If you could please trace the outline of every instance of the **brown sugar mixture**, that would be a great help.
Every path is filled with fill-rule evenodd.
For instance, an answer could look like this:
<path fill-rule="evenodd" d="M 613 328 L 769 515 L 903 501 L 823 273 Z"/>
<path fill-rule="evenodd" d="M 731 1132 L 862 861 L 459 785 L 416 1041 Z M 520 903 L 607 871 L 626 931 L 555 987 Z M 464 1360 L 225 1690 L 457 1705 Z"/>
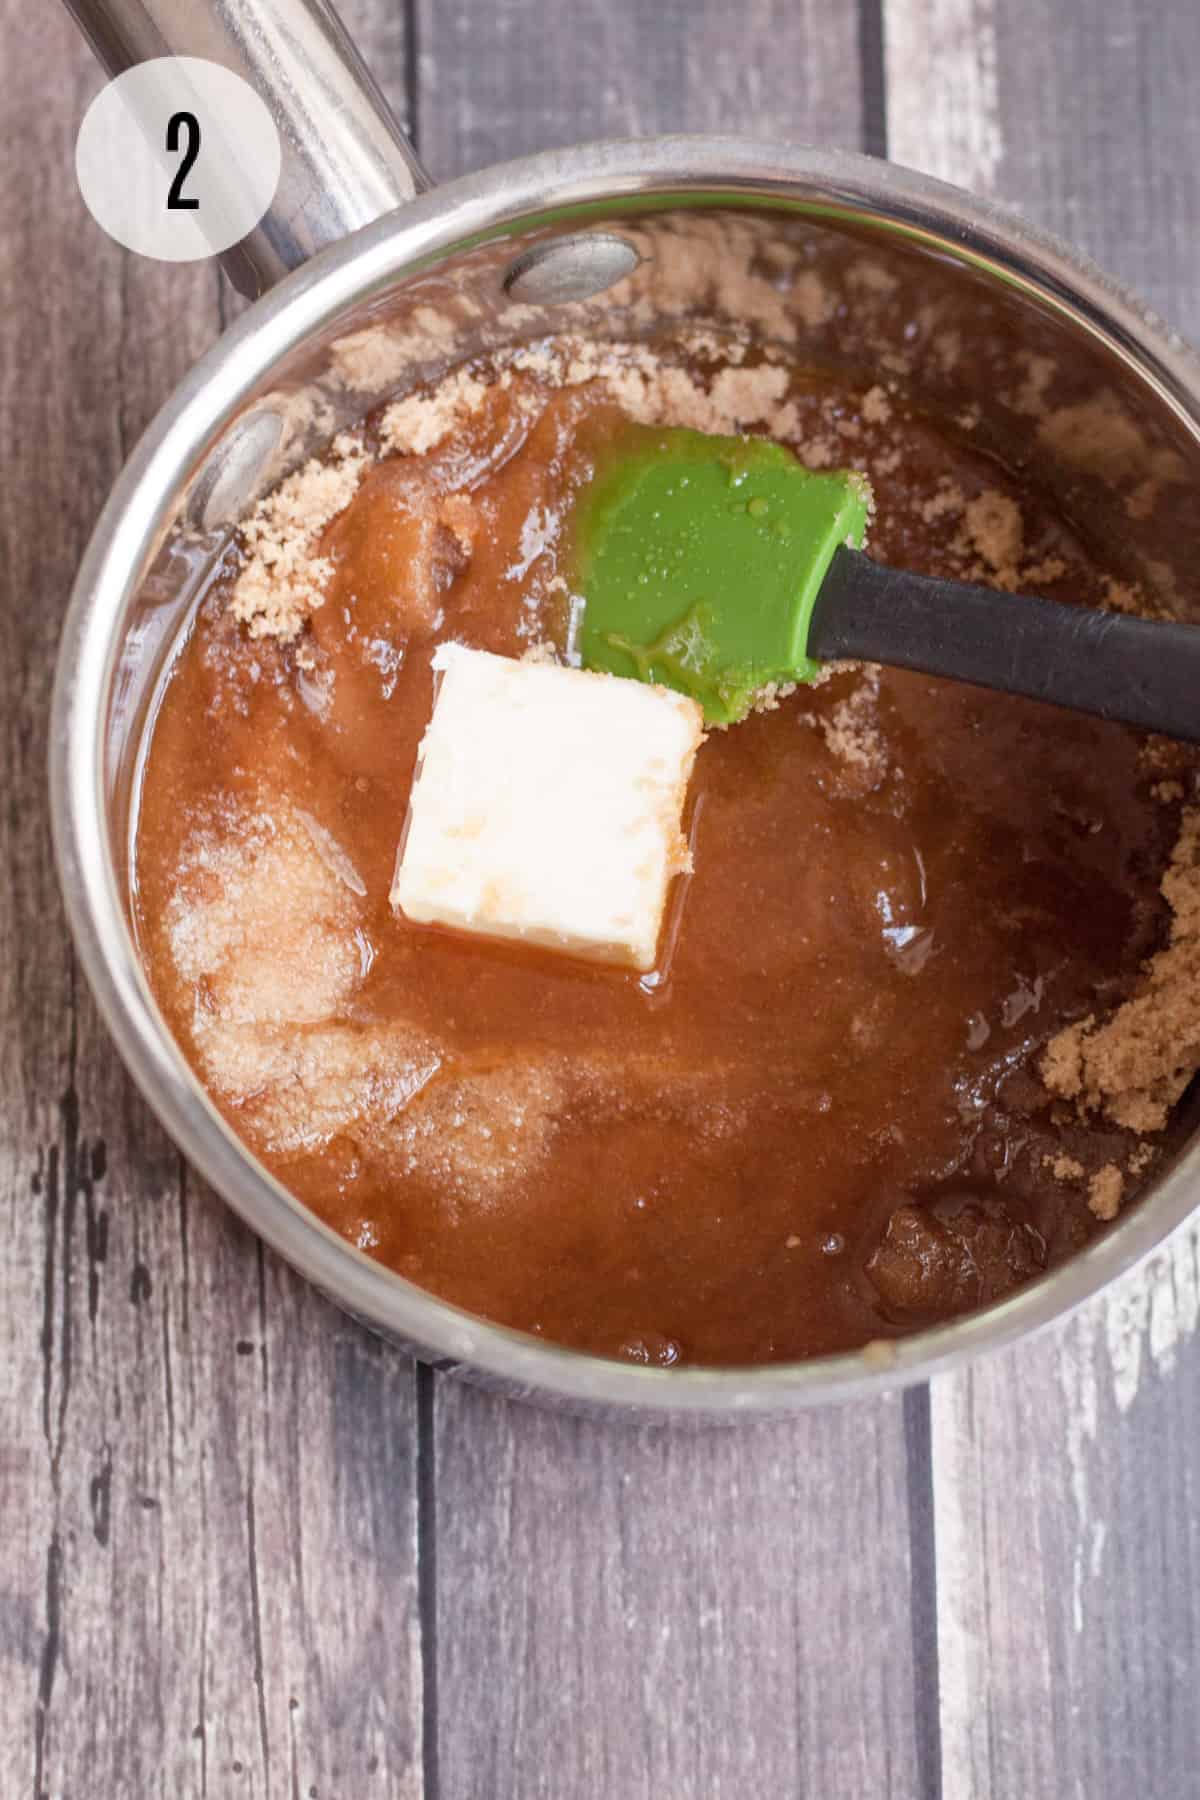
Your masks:
<path fill-rule="evenodd" d="M 385 409 L 285 483 L 250 518 L 198 611 L 153 726 L 136 841 L 136 919 L 153 986 L 180 1043 L 232 1126 L 284 1183 L 351 1242 L 460 1307 L 564 1343 L 643 1362 L 743 1363 L 808 1356 L 897 1335 L 993 1300 L 1085 1243 L 1153 1171 L 1170 1113 L 1200 1062 L 1200 825 L 1194 757 L 1121 728 L 963 686 L 867 667 L 843 668 L 704 743 L 696 763 L 688 821 L 695 873 L 680 880 L 654 974 L 638 975 L 410 924 L 387 903 L 417 750 L 432 707 L 431 653 L 448 638 L 510 656 L 570 656 L 577 615 L 563 528 L 572 493 L 621 419 L 772 433 L 813 466 L 862 467 L 876 488 L 873 554 L 918 569 L 1103 605 L 1111 578 L 1059 519 L 956 427 L 927 418 L 898 389 L 799 370 L 707 336 L 654 348 L 558 341 L 462 369 Z"/>

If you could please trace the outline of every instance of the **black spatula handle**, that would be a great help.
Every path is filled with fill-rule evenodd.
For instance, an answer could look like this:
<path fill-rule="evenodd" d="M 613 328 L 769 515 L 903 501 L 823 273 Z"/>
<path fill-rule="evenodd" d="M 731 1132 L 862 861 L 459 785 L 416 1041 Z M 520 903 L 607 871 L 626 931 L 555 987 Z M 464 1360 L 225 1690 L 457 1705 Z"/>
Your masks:
<path fill-rule="evenodd" d="M 1031 697 L 1200 743 L 1200 626 L 1148 621 L 890 569 L 844 546 L 835 553 L 814 608 L 808 635 L 808 654 L 820 660 L 850 659 L 876 661 Z"/>

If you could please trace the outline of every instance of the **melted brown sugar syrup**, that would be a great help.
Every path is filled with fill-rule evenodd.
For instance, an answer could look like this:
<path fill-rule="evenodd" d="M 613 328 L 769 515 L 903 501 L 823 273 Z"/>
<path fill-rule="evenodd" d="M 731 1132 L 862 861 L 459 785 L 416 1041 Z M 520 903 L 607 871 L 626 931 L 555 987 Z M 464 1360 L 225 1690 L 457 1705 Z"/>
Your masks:
<path fill-rule="evenodd" d="M 521 376 L 438 450 L 379 462 L 318 546 L 334 567 L 325 603 L 291 644 L 250 639 L 228 612 L 233 572 L 210 591 L 171 678 L 150 747 L 137 847 L 138 921 L 153 984 L 175 1032 L 234 1127 L 305 1204 L 384 1263 L 465 1308 L 575 1346 L 652 1361 L 751 1362 L 811 1355 L 898 1333 L 991 1299 L 1076 1247 L 1097 1227 L 1086 1206 L 1087 1175 L 1131 1153 L 1127 1135 L 1058 1120 L 1036 1075 L 1037 1051 L 1061 1024 L 1121 999 L 1165 931 L 1158 882 L 1178 818 L 1152 798 L 1134 733 L 1055 710 L 909 674 L 843 674 L 705 742 L 690 795 L 695 872 L 676 894 L 664 968 L 651 980 L 411 926 L 387 900 L 418 742 L 431 712 L 431 649 L 446 636 L 513 656 L 567 633 L 560 527 L 572 490 L 620 416 L 597 387 L 551 392 Z M 1018 502 L 1024 554 L 1043 564 L 1042 592 L 1096 602 L 1102 576 L 1066 528 L 994 463 L 899 404 L 880 422 L 858 414 L 860 393 L 795 375 L 793 440 L 800 449 L 842 417 L 877 491 L 874 555 L 935 574 L 963 572 L 939 491 Z M 1051 1174 L 1055 1158 L 1082 1171 L 1068 1182 Z"/>

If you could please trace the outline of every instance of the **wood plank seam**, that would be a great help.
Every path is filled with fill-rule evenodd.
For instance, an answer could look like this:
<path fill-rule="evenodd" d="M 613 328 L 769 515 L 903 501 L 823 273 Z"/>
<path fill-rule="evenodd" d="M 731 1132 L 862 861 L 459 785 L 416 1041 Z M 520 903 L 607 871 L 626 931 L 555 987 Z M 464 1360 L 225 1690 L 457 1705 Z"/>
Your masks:
<path fill-rule="evenodd" d="M 937 1622 L 938 1616 L 937 1553 L 932 1460 L 931 1394 L 927 1385 L 907 1389 L 904 1395 L 904 1437 L 910 1546 L 910 1592 L 917 1768 L 922 1800 L 943 1800 L 940 1712 L 940 1673 Z"/>
<path fill-rule="evenodd" d="M 436 1371 L 424 1362 L 416 1365 L 417 1403 L 417 1541 L 418 1612 L 421 1644 L 423 1800 L 440 1800 L 438 1646 L 437 1501 L 436 1425 L 434 1411 Z"/>
<path fill-rule="evenodd" d="M 1199 1376 L 1200 1233 L 1193 1222 L 1177 1232 L 1163 1251 L 1051 1333 L 932 1384 L 931 1422 L 943 1785 L 956 1800 L 1011 1800 L 1027 1794 L 1124 1795 L 1140 1791 L 1168 1800 L 1195 1794 L 1196 1714 L 1178 1698 L 1196 1668 L 1196 1449 L 1190 1428 Z M 1038 0 L 884 0 L 891 151 L 896 159 L 986 195 L 999 194 L 1121 267 L 1163 309 L 1195 325 L 1197 184 L 1180 133 L 1197 142 L 1186 97 L 1200 56 L 1194 6 L 1167 0 L 1145 9 L 1115 0 L 1100 25 L 1082 8 Z"/>
<path fill-rule="evenodd" d="M 885 159 L 888 152 L 887 100 L 884 27 L 884 0 L 859 0 L 859 22 L 858 47 L 862 96 L 862 126 L 860 147 L 865 153 Z"/>
<path fill-rule="evenodd" d="M 420 97 L 419 0 L 403 0 L 403 10 L 405 22 L 403 84 L 405 115 L 401 122 L 415 150 L 420 154 L 419 141 L 421 128 Z"/>

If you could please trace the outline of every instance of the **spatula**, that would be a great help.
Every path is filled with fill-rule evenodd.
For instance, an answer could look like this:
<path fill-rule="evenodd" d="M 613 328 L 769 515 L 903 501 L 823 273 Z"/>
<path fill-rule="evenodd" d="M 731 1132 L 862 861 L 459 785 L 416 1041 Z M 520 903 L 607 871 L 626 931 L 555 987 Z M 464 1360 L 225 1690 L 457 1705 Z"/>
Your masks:
<path fill-rule="evenodd" d="M 845 658 L 878 662 L 1032 697 L 1192 741 L 1200 741 L 1200 627 L 1153 622 L 892 569 L 874 562 L 861 549 L 871 508 L 870 486 L 859 473 L 809 472 L 787 448 L 763 439 L 722 437 L 689 430 L 633 427 L 579 496 L 574 516 L 575 576 L 584 604 L 580 647 L 585 667 L 666 684 L 698 699 L 710 724 L 740 721 L 771 686 L 811 681 L 826 662 Z"/>

